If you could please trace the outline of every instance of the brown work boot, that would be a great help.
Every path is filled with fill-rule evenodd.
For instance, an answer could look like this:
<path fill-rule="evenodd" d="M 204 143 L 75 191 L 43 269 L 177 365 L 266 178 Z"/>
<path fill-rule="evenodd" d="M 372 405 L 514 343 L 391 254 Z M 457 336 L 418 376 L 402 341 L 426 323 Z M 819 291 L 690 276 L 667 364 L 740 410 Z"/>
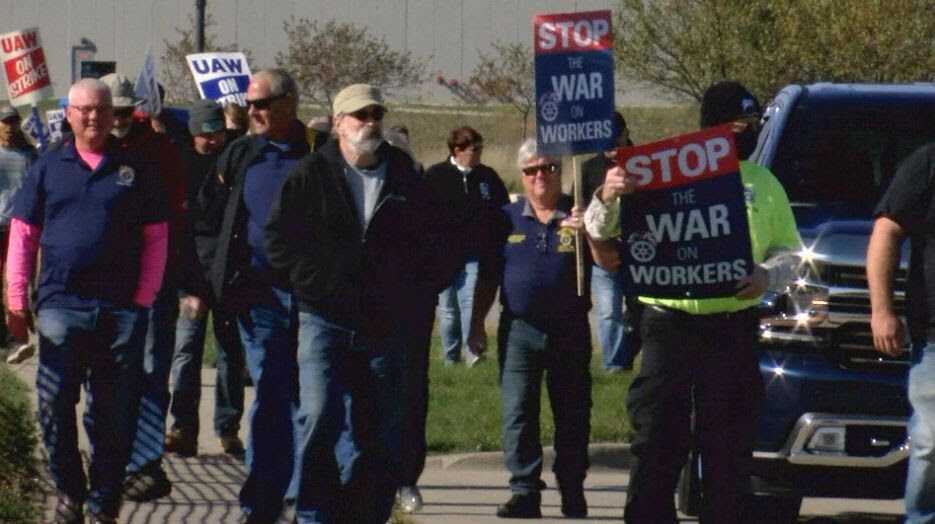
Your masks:
<path fill-rule="evenodd" d="M 242 441 L 236 434 L 230 433 L 220 434 L 219 438 L 221 446 L 225 453 L 233 455 L 241 455 L 245 454 L 245 449 Z"/>
<path fill-rule="evenodd" d="M 197 436 L 191 431 L 180 428 L 172 428 L 165 437 L 164 442 L 165 452 L 173 452 L 185 457 L 193 457 L 197 455 Z"/>

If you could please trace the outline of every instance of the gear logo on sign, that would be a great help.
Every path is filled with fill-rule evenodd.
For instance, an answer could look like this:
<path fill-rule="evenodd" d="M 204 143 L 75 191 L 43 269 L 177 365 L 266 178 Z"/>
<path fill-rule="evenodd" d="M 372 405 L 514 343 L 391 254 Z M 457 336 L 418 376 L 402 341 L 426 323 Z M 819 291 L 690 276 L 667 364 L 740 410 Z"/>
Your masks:
<path fill-rule="evenodd" d="M 553 92 L 547 92 L 540 100 L 540 115 L 543 120 L 547 122 L 553 122 L 559 115 L 559 98 L 557 94 Z"/>
<path fill-rule="evenodd" d="M 656 241 L 652 233 L 647 232 L 642 234 L 636 233 L 631 234 L 627 241 L 630 247 L 630 253 L 633 259 L 641 263 L 646 263 L 652 261 L 656 254 Z"/>

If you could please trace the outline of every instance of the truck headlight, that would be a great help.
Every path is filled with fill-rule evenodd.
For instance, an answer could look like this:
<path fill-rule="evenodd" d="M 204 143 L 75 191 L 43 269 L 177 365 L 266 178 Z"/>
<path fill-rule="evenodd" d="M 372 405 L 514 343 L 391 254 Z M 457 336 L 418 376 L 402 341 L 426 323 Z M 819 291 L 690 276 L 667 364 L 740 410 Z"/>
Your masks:
<path fill-rule="evenodd" d="M 810 452 L 821 454 L 843 454 L 846 450 L 846 428 L 843 426 L 824 426 L 816 429 L 806 445 L 806 450 Z"/>
<path fill-rule="evenodd" d="M 829 293 L 827 287 L 808 283 L 803 279 L 799 279 L 788 288 L 784 294 L 771 297 L 773 314 L 761 319 L 764 324 L 776 326 L 803 327 L 808 327 L 822 323 L 826 320 L 828 312 L 828 303 Z"/>

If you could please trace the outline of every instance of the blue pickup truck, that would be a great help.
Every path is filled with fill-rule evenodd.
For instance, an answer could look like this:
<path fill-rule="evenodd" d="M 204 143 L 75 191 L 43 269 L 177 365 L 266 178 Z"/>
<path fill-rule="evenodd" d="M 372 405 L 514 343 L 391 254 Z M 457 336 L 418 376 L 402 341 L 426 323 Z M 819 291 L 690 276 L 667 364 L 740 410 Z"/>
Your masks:
<path fill-rule="evenodd" d="M 909 352 L 893 358 L 874 351 L 870 326 L 870 304 L 865 272 L 865 256 L 873 221 L 872 211 L 903 158 L 919 147 L 935 139 L 935 84 L 818 84 L 783 87 L 764 111 L 764 124 L 753 160 L 771 169 L 789 195 L 803 244 L 799 277 L 784 293 L 767 295 L 762 306 L 760 367 L 766 393 L 755 446 L 755 471 L 751 484 L 759 499 L 768 499 L 769 514 L 776 522 L 794 522 L 803 496 L 901 499 L 903 495 L 908 453 L 906 428 L 911 409 L 906 394 Z M 680 510 L 693 515 L 697 505 L 697 457 L 683 475 L 679 496 Z M 908 242 L 896 281 L 897 307 L 903 309 L 908 253 Z"/>

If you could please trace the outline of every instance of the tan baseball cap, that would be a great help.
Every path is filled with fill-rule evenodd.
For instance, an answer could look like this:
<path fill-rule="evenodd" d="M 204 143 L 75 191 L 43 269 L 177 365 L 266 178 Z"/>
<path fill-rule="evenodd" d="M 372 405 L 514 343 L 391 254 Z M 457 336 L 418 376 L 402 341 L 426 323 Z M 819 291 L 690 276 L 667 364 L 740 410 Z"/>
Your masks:
<path fill-rule="evenodd" d="M 386 110 L 382 95 L 379 89 L 369 84 L 353 84 L 342 89 L 336 96 L 333 103 L 333 114 L 336 116 L 342 114 L 347 114 L 352 113 L 369 106 L 376 105 Z"/>

